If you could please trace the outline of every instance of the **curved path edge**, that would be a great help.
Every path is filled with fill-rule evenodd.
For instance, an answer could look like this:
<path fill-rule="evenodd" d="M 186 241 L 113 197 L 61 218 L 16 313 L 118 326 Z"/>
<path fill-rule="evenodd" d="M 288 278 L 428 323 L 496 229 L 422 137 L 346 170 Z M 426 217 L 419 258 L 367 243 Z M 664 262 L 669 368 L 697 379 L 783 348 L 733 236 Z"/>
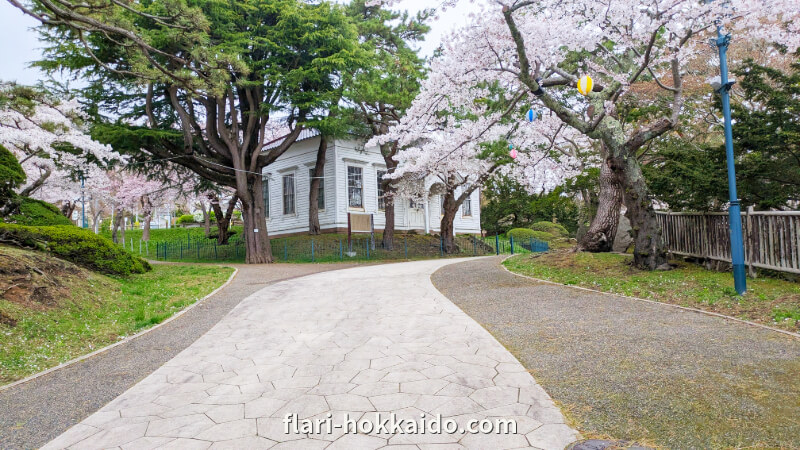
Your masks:
<path fill-rule="evenodd" d="M 354 264 L 310 264 L 306 265 L 286 264 L 256 265 L 214 264 L 237 269 L 228 281 L 206 297 L 185 308 L 160 324 L 96 351 L 4 387 L 0 392 L 0 449 L 34 448 L 39 447 L 90 415 L 144 378 L 192 343 L 226 315 L 240 302 L 252 293 L 270 284 L 315 273 L 350 267 Z"/>
<path fill-rule="evenodd" d="M 145 329 L 116 342 L 84 355 L 75 358 L 45 370 L 0 387 L 0 392 L 28 382 L 52 372 L 66 368 L 74 364 L 98 355 L 118 346 L 126 344 L 133 340 L 164 326 L 191 310 L 216 294 L 231 283 L 239 272 L 239 268 L 233 268 L 234 270 L 226 281 L 207 295 L 177 312 L 163 321 L 151 327 Z"/>
<path fill-rule="evenodd" d="M 798 338 L 800 338 L 800 334 L 758 323 L 715 312 L 670 303 L 649 299 L 610 292 L 579 286 L 571 285 L 538 278 L 522 274 L 509 270 L 503 263 L 515 255 L 511 255 L 502 259 L 499 265 L 507 272 L 513 275 L 539 282 L 600 294 L 613 296 L 676 308 L 683 310 L 721 318 L 772 331 Z"/>

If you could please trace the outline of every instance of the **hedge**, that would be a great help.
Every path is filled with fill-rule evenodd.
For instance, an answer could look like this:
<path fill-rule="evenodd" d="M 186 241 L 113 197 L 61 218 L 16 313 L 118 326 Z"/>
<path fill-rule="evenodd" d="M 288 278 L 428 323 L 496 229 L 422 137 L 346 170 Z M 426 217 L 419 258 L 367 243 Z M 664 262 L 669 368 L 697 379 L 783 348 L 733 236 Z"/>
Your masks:
<path fill-rule="evenodd" d="M 551 234 L 546 232 L 533 230 L 525 228 L 515 228 L 508 231 L 507 235 L 517 240 L 527 240 L 532 238 L 543 241 L 549 242 L 555 239 L 555 236 Z"/>
<path fill-rule="evenodd" d="M 541 232 L 545 232 L 557 237 L 569 237 L 569 232 L 565 227 L 560 224 L 546 221 L 541 221 L 533 224 L 531 227 L 532 230 Z"/>
<path fill-rule="evenodd" d="M 187 214 L 185 215 L 181 215 L 176 221 L 176 225 L 187 224 L 191 224 L 196 223 L 196 221 L 193 215 Z"/>
<path fill-rule="evenodd" d="M 73 226 L 27 226 L 12 224 L 0 223 L 0 242 L 15 245 L 26 248 L 34 248 L 49 252 L 58 257 L 101 273 L 119 275 L 129 275 L 135 273 L 143 273 L 152 269 L 147 261 L 133 255 L 104 238 L 84 229 Z"/>
<path fill-rule="evenodd" d="M 34 226 L 73 225 L 69 218 L 65 217 L 57 207 L 47 202 L 25 197 L 20 197 L 21 202 L 18 208 L 18 212 L 8 217 L 3 221 L 19 225 Z"/>

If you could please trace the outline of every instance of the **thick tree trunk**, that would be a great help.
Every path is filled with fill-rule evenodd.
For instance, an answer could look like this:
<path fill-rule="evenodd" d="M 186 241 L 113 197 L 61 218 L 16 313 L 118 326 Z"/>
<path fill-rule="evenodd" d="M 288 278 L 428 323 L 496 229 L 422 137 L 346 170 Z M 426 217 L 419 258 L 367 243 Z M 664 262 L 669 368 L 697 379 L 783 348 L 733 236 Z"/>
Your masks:
<path fill-rule="evenodd" d="M 612 157 L 611 169 L 623 179 L 623 198 L 626 209 L 626 216 L 630 221 L 634 242 L 634 266 L 647 270 L 655 270 L 668 264 L 667 253 L 662 238 L 662 231 L 653 208 L 651 198 L 639 162 L 634 155 Z M 622 152 L 614 152 L 616 156 Z"/>
<path fill-rule="evenodd" d="M 598 209 L 588 229 L 580 239 L 578 245 L 579 250 L 594 252 L 607 252 L 611 251 L 618 227 L 623 195 L 622 189 L 623 179 L 623 174 L 615 172 L 611 169 L 612 163 L 608 157 L 602 163 L 599 181 L 599 190 Z"/>
<path fill-rule="evenodd" d="M 317 152 L 315 165 L 310 182 L 309 195 L 309 235 L 319 235 L 321 231 L 319 220 L 318 196 L 320 183 L 322 182 L 324 175 L 324 167 L 327 148 L 327 140 L 326 136 L 321 136 L 320 143 Z"/>
<path fill-rule="evenodd" d="M 582 206 L 580 206 L 578 222 L 578 228 L 576 234 L 576 238 L 579 242 L 587 232 L 596 212 L 597 208 L 596 199 L 589 189 L 582 189 L 580 192 Z"/>
<path fill-rule="evenodd" d="M 459 207 L 452 191 L 447 191 L 444 196 L 444 204 L 442 208 L 442 216 L 440 224 L 440 230 L 443 249 L 445 253 L 450 254 L 457 252 L 458 249 L 455 243 L 454 224 L 454 220 Z"/>
<path fill-rule="evenodd" d="M 124 209 L 120 209 L 114 217 L 112 224 L 112 241 L 115 243 L 119 243 L 118 236 L 118 231 L 120 228 L 123 221 L 124 213 Z M 123 241 L 124 239 L 124 227 L 123 227 L 122 236 Z"/>
<path fill-rule="evenodd" d="M 383 248 L 387 250 L 393 250 L 393 246 L 395 217 L 395 208 L 394 199 L 392 195 L 384 197 L 384 207 L 385 225 L 382 240 Z M 383 193 L 387 193 L 385 189 Z"/>
<path fill-rule="evenodd" d="M 210 215 L 209 211 L 206 207 L 205 202 L 201 201 L 199 204 L 203 215 L 204 231 L 206 237 L 209 237 L 210 233 Z"/>
<path fill-rule="evenodd" d="M 152 216 L 153 207 L 152 203 L 148 197 L 142 197 L 141 202 L 143 210 L 142 240 L 146 242 L 150 240 L 150 224 Z"/>
<path fill-rule="evenodd" d="M 384 208 L 385 222 L 382 241 L 384 249 L 393 250 L 395 224 L 395 204 L 394 200 L 395 188 L 395 180 L 391 179 L 382 180 L 383 186 L 385 209 Z M 394 159 L 397 149 L 397 142 L 382 144 L 381 151 L 387 170 L 387 174 L 392 173 L 396 168 L 398 164 Z M 387 132 L 384 128 L 383 133 Z"/>
<path fill-rule="evenodd" d="M 264 209 L 262 186 L 262 180 L 260 176 L 249 177 L 251 182 L 243 189 L 237 189 L 237 193 L 242 205 L 242 213 L 245 243 L 246 247 L 246 263 L 251 264 L 269 263 L 273 262 L 272 253 L 266 226 L 266 217 Z"/>
<path fill-rule="evenodd" d="M 225 211 L 223 212 L 220 205 L 218 196 L 214 196 L 211 200 L 211 204 L 215 214 L 218 232 L 217 239 L 217 245 L 227 245 L 229 240 L 230 234 L 229 232 L 231 220 L 238 198 L 235 194 L 229 201 Z"/>

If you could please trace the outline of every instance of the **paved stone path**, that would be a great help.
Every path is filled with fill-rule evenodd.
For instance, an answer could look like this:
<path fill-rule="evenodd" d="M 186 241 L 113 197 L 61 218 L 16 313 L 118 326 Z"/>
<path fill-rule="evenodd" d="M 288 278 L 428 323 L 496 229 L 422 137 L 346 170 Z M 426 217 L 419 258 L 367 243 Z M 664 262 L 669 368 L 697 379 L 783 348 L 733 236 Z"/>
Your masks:
<path fill-rule="evenodd" d="M 245 299 L 225 318 L 185 350 L 128 391 L 44 447 L 49 448 L 304 448 L 380 448 L 388 445 L 409 448 L 526 448 L 560 449 L 575 440 L 577 433 L 563 423 L 563 416 L 520 363 L 487 332 L 434 288 L 429 274 L 455 260 L 438 260 L 360 267 L 318 274 L 270 285 Z M 332 417 L 333 423 L 340 423 L 346 411 L 351 420 L 374 421 L 374 414 L 396 412 L 398 419 L 419 419 L 422 414 L 452 418 L 464 429 L 473 419 L 516 419 L 518 434 L 433 434 L 387 433 L 380 429 L 367 434 L 344 433 L 342 429 L 305 434 L 284 431 L 286 414 L 297 414 L 297 419 Z"/>
<path fill-rule="evenodd" d="M 352 266 L 352 264 L 299 264 L 237 265 L 227 264 L 240 269 L 233 281 L 220 291 L 177 318 L 139 337 L 82 361 L 46 374 L 22 384 L 0 391 L 0 449 L 26 449 L 39 447 L 90 415 L 154 371 L 190 345 L 213 326 L 244 298 L 272 283 L 295 277 Z"/>

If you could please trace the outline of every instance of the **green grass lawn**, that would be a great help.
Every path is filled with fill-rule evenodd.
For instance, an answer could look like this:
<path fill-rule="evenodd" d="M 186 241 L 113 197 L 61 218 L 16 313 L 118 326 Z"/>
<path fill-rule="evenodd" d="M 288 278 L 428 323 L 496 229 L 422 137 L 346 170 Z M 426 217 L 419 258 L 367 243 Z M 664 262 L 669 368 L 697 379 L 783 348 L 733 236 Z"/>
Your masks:
<path fill-rule="evenodd" d="M 93 351 L 161 322 L 206 295 L 225 282 L 232 272 L 233 268 L 209 266 L 156 265 L 151 272 L 126 278 L 103 276 L 42 254 L 0 245 L 0 262 L 13 261 L 8 270 L 0 270 L 0 384 L 6 384 Z M 43 272 L 28 271 L 31 267 Z"/>
<path fill-rule="evenodd" d="M 673 271 L 644 271 L 633 268 L 630 264 L 632 256 L 607 253 L 588 253 L 558 252 L 539 256 L 523 255 L 511 258 L 503 263 L 511 271 L 541 279 L 614 293 L 707 310 L 796 332 L 800 331 L 800 283 L 770 278 L 748 279 L 748 292 L 743 296 L 736 295 L 731 274 L 707 270 L 697 265 L 679 261 L 673 261 L 679 266 Z"/>

